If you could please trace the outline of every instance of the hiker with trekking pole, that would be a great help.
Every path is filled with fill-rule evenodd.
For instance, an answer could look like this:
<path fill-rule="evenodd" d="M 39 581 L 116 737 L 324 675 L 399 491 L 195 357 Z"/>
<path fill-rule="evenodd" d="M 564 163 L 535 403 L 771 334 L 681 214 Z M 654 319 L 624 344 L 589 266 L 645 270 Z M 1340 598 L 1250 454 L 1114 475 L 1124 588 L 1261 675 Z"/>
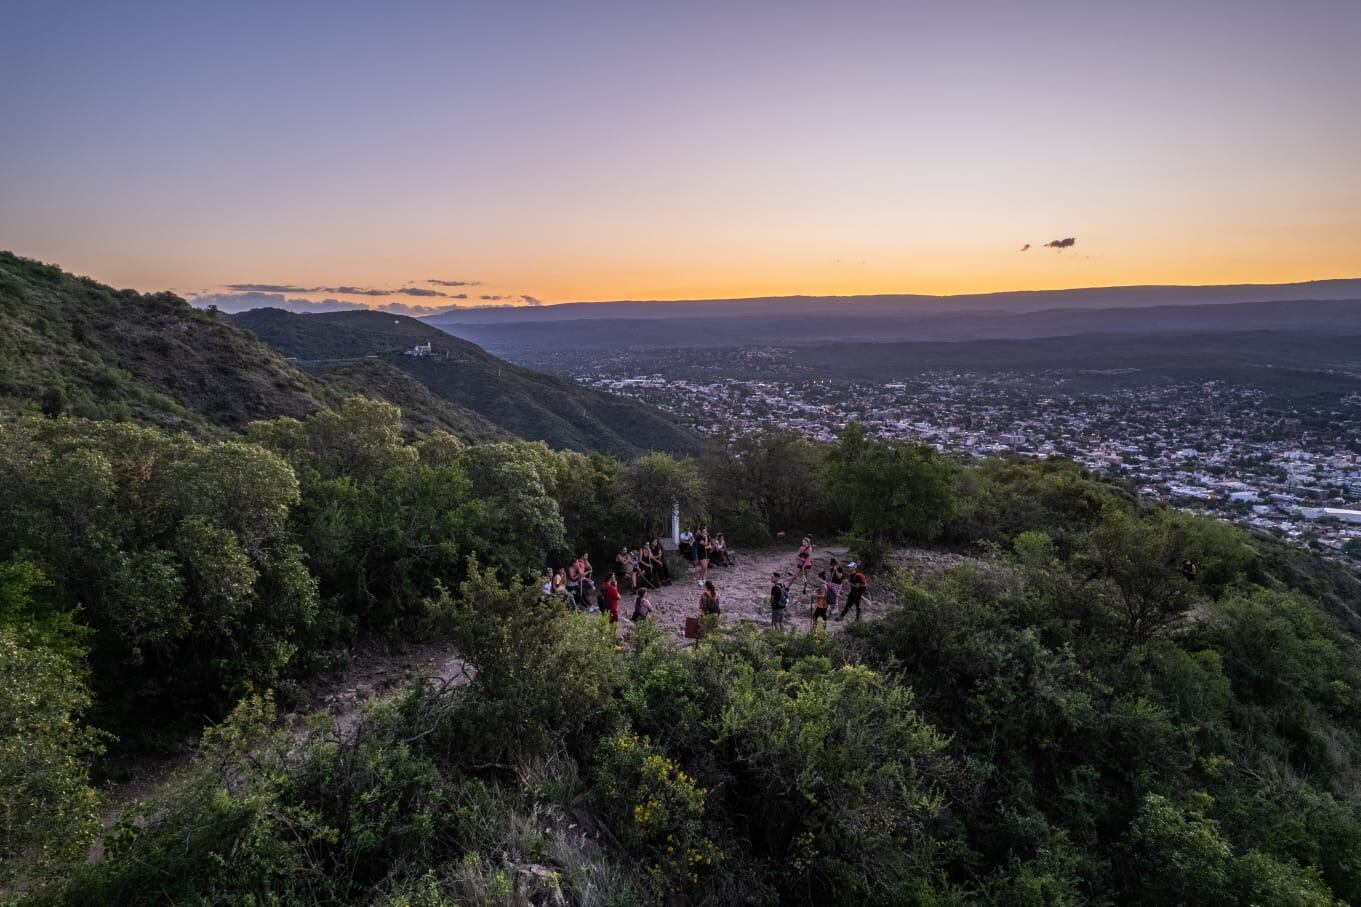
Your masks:
<path fill-rule="evenodd" d="M 810 634 L 815 627 L 818 620 L 822 621 L 823 629 L 827 627 L 828 610 L 833 601 L 833 593 L 825 571 L 819 571 L 817 575 L 819 583 L 816 599 L 816 605 L 810 617 Z"/>

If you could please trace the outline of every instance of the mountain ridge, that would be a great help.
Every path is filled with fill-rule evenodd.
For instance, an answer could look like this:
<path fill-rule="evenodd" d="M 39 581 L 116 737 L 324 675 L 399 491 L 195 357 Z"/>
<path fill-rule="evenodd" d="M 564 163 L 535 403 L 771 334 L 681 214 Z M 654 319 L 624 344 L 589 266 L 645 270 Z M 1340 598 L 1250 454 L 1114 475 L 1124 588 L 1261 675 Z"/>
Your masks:
<path fill-rule="evenodd" d="M 563 349 L 596 350 L 615 344 L 648 348 L 717 347 L 759 344 L 802 345 L 853 341 L 862 343 L 1036 339 L 1088 333 L 1231 332 L 1246 330 L 1310 331 L 1329 334 L 1361 333 L 1361 300 L 1345 299 L 1234 302 L 1095 308 L 1050 308 L 1016 313 L 999 309 L 960 311 L 920 310 L 906 313 L 874 312 L 863 308 L 851 311 L 782 312 L 779 317 L 751 312 L 730 312 L 712 317 L 638 318 L 621 317 L 611 320 L 606 331 L 597 318 L 515 323 L 456 324 L 434 319 L 431 324 L 517 361 L 540 362 L 545 352 Z"/>
<path fill-rule="evenodd" d="M 447 323 L 491 323 L 507 321 L 544 321 L 618 317 L 625 307 L 645 307 L 644 312 L 656 312 L 651 317 L 675 317 L 679 310 L 723 304 L 731 308 L 779 306 L 788 309 L 832 304 L 840 307 L 910 305 L 951 309 L 988 303 L 1014 311 L 1036 311 L 1048 308 L 1095 308 L 1286 301 L 1294 299 L 1361 299 L 1361 276 L 1271 284 L 1256 283 L 1191 285 L 1169 284 L 1126 285 L 1059 289 L 1013 290 L 984 293 L 946 294 L 893 293 L 834 295 L 794 294 L 767 296 L 664 300 L 637 299 L 577 301 L 540 306 L 470 307 L 462 311 L 423 316 L 424 321 Z"/>

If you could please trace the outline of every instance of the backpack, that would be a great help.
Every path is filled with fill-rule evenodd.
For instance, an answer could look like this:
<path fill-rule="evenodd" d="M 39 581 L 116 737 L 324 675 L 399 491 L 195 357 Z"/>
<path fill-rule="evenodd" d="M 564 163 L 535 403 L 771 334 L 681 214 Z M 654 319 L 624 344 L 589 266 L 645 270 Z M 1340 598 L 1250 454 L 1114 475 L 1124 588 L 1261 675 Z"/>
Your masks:
<path fill-rule="evenodd" d="M 776 608 L 780 609 L 784 609 L 787 607 L 789 598 L 788 588 L 782 584 L 778 584 L 779 591 Z"/>

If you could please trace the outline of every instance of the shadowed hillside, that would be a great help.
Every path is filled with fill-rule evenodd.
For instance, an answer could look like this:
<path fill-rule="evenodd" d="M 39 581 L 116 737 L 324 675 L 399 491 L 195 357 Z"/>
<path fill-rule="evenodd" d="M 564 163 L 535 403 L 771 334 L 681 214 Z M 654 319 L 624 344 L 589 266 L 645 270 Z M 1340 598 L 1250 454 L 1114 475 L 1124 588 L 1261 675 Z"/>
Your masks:
<path fill-rule="evenodd" d="M 342 362 L 323 376 L 334 386 L 353 393 L 394 403 L 401 409 L 405 424 L 420 432 L 439 430 L 448 431 L 466 442 L 511 441 L 515 436 L 473 411 L 437 396 L 409 373 L 383 360 L 361 359 Z"/>
<path fill-rule="evenodd" d="M 360 362 L 366 370 L 384 364 L 383 383 L 393 384 L 392 370 L 399 370 L 415 378 L 436 397 L 465 408 L 506 431 L 561 448 L 603 452 L 629 457 L 651 450 L 694 454 L 701 446 L 697 438 L 648 406 L 578 385 L 572 381 L 535 372 L 500 360 L 476 345 L 454 337 L 412 318 L 366 311 L 300 315 L 276 309 L 262 309 L 231 316 L 233 323 L 254 332 L 263 340 L 317 375 L 342 375 L 358 389 L 366 386 L 356 378 Z M 431 343 L 429 356 L 406 356 L 408 349 Z M 405 398 L 392 400 L 405 409 L 411 404 Z"/>

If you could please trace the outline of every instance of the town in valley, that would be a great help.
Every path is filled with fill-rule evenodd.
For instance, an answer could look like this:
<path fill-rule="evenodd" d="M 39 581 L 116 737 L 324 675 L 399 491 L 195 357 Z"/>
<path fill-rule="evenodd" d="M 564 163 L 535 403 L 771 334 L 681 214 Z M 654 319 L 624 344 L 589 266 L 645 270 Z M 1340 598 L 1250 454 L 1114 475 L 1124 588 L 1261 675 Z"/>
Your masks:
<path fill-rule="evenodd" d="M 647 355 L 595 357 L 562 369 L 584 383 L 654 405 L 711 439 L 778 426 L 830 442 L 849 421 L 860 422 L 880 437 L 924 443 L 967 459 L 1000 456 L 1070 458 L 1095 472 L 1127 482 L 1145 496 L 1165 500 L 1183 509 L 1210 513 L 1354 563 L 1361 563 L 1361 392 L 1320 391 L 1303 396 L 1274 392 L 1268 382 L 1142 380 L 1136 369 L 1032 372 L 947 370 L 905 372 L 881 382 L 822 377 L 798 366 L 799 349 L 746 348 L 719 350 L 648 351 Z"/>

